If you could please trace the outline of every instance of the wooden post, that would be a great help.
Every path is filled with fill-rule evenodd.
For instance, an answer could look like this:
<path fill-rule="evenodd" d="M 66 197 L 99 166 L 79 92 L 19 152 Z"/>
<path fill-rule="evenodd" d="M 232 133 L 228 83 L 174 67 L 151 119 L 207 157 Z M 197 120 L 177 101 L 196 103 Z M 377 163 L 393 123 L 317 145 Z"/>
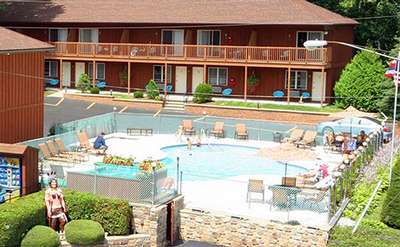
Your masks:
<path fill-rule="evenodd" d="M 93 59 L 92 68 L 92 86 L 95 87 L 96 85 L 96 63 Z"/>
<path fill-rule="evenodd" d="M 325 79 L 326 81 L 325 73 L 325 69 L 324 66 L 321 70 L 322 73 L 321 78 L 322 76 L 321 80 L 322 79 L 321 85 L 322 83 L 321 88 L 321 97 L 320 101 L 321 107 L 323 106 L 324 96 L 326 92 L 325 87 L 326 87 L 326 83 Z"/>
<path fill-rule="evenodd" d="M 127 85 L 128 83 L 127 88 L 128 94 L 130 94 L 131 88 L 130 89 L 131 77 L 131 62 L 128 62 L 128 66 L 127 77 Z"/>
<path fill-rule="evenodd" d="M 167 85 L 168 71 L 168 67 L 167 63 L 165 63 L 164 68 L 164 98 L 166 101 L 167 93 Z"/>
<path fill-rule="evenodd" d="M 291 85 L 291 67 L 288 67 L 287 85 L 287 103 L 290 104 L 290 95 L 291 87 L 290 89 Z"/>
<path fill-rule="evenodd" d="M 59 88 L 62 89 L 63 87 L 63 61 L 64 60 L 60 59 L 60 76 L 59 74 L 60 78 L 59 83 Z"/>
<path fill-rule="evenodd" d="M 206 64 L 204 64 L 203 69 L 203 83 L 208 83 L 207 80 L 207 69 Z"/>
<path fill-rule="evenodd" d="M 249 67 L 245 66 L 244 81 L 244 100 L 247 101 L 247 91 L 248 77 L 247 79 L 248 75 L 247 77 L 248 72 L 248 68 Z"/>

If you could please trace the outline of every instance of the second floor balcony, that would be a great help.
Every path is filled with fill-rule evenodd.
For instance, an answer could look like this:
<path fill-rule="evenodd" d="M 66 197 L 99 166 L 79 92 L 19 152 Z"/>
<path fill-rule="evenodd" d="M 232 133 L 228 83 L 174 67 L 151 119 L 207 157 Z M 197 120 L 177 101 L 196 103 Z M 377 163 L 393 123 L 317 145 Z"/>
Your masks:
<path fill-rule="evenodd" d="M 258 66 L 267 65 L 283 66 L 294 65 L 325 66 L 331 61 L 330 48 L 320 48 L 313 50 L 308 50 L 304 48 L 290 47 L 267 47 L 245 46 L 216 46 L 194 45 L 143 44 L 109 43 L 91 43 L 69 42 L 56 42 L 52 43 L 55 47 L 55 51 L 50 54 L 47 58 L 80 59 L 95 59 L 114 61 L 150 62 L 161 63 L 165 62 L 184 63 L 204 63 Z"/>

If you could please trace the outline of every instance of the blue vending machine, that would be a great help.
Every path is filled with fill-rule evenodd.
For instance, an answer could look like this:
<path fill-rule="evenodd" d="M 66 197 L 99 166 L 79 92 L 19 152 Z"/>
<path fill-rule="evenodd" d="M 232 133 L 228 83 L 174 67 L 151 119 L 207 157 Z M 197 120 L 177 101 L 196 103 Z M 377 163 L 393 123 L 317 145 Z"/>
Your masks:
<path fill-rule="evenodd" d="M 22 183 L 21 179 L 22 179 L 21 172 L 22 174 L 21 163 L 19 158 L 12 158 L 0 156 L 0 203 L 5 201 L 7 194 L 11 199 L 11 197 L 20 196 L 22 191 L 21 187 Z"/>

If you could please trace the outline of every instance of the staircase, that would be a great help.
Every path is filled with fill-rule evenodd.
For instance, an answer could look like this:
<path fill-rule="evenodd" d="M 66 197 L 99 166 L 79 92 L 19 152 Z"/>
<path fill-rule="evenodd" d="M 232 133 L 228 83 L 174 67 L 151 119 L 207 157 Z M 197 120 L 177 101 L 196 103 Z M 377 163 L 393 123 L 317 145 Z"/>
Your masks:
<path fill-rule="evenodd" d="M 183 101 L 175 100 L 171 100 L 167 99 L 163 108 L 163 111 L 183 112 L 185 111 L 185 103 Z"/>

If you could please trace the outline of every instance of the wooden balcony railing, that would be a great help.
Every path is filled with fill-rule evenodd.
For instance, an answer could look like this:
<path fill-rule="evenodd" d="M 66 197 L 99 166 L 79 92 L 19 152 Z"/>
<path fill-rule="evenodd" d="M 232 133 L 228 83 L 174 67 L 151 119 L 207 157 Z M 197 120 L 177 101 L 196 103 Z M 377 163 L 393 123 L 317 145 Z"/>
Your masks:
<path fill-rule="evenodd" d="M 306 50 L 305 48 L 285 47 L 265 47 L 243 46 L 215 46 L 193 45 L 176 45 L 154 44 L 136 44 L 114 43 L 90 43 L 68 42 L 55 42 L 55 51 L 49 56 L 62 57 L 102 58 L 109 58 L 135 60 L 172 60 L 212 62 L 243 63 L 252 63 L 269 64 L 273 63 L 282 64 L 302 64 L 325 65 L 328 61 L 328 55 L 327 48 L 321 48 L 313 50 Z"/>

